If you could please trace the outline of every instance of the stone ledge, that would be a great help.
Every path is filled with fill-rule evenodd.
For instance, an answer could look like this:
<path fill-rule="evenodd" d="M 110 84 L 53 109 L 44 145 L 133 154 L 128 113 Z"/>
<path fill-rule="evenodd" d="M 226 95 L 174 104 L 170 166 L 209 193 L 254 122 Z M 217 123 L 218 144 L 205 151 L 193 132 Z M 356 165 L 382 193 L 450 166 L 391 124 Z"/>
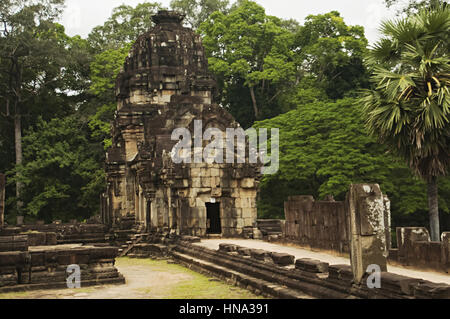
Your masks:
<path fill-rule="evenodd" d="M 328 273 L 329 264 L 318 260 L 307 258 L 303 258 L 301 259 L 297 259 L 295 262 L 295 267 L 296 269 L 308 272 L 317 273 Z"/>
<path fill-rule="evenodd" d="M 274 263 L 281 266 L 286 266 L 293 265 L 295 260 L 295 256 L 283 253 L 280 253 L 272 252 L 270 255 Z"/>

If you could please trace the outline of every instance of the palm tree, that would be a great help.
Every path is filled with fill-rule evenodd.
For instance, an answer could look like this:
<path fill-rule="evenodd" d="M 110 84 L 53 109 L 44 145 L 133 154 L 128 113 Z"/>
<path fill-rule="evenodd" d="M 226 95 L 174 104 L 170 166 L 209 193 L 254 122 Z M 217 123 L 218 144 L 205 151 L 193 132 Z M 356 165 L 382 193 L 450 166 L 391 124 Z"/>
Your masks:
<path fill-rule="evenodd" d="M 380 29 L 384 37 L 370 50 L 367 62 L 373 73 L 372 77 L 375 89 L 365 91 L 360 100 L 369 132 L 376 136 L 392 150 L 405 159 L 414 172 L 427 182 L 431 238 L 435 241 L 440 241 L 437 178 L 446 175 L 449 167 L 450 159 L 449 91 L 450 73 L 449 47 L 450 7 L 444 4 L 421 10 L 411 17 L 383 22 Z"/>

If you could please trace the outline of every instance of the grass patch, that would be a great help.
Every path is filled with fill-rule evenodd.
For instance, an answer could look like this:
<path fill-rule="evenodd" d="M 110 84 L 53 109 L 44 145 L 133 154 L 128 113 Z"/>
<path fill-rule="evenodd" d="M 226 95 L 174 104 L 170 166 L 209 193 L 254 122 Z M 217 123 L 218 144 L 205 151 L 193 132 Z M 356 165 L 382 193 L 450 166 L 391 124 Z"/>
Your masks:
<path fill-rule="evenodd" d="M 143 279 L 152 272 L 161 273 L 162 277 L 167 279 L 156 279 L 157 284 L 153 279 L 139 287 L 115 286 L 114 289 L 124 288 L 120 293 L 126 299 L 134 291 L 138 293 L 138 298 L 162 299 L 256 299 L 261 298 L 244 289 L 230 285 L 217 279 L 200 274 L 178 264 L 171 264 L 165 260 L 137 259 L 125 257 L 116 259 L 116 266 L 125 273 L 138 274 L 142 273 Z M 109 297 L 108 288 L 100 287 L 85 287 L 87 288 L 75 289 L 47 290 L 15 292 L 0 294 L 0 299 L 49 298 L 57 298 L 74 296 L 84 293 L 88 294 L 92 292 L 99 293 L 103 296 Z M 158 278 L 159 274 L 154 275 Z M 133 270 L 132 267 L 138 267 Z"/>
<path fill-rule="evenodd" d="M 166 272 L 176 274 L 184 274 L 188 275 L 190 279 L 179 282 L 175 285 L 171 286 L 166 286 L 158 291 L 158 295 L 165 299 L 257 299 L 261 298 L 244 289 L 239 288 L 210 277 L 198 273 L 178 264 L 169 264 L 166 260 L 137 259 L 125 257 L 117 259 L 116 264 L 118 267 L 137 266 L 148 266 L 150 271 Z M 150 287 L 136 289 L 140 292 L 151 295 L 155 291 Z"/>
<path fill-rule="evenodd" d="M 0 299 L 23 299 L 30 295 L 33 292 L 27 291 L 23 292 L 13 292 L 0 294 Z"/>
<path fill-rule="evenodd" d="M 208 277 L 191 271 L 194 278 L 192 280 L 184 281 L 175 286 L 170 289 L 167 289 L 167 295 L 166 299 L 263 299 L 255 295 L 248 291 L 225 283 L 220 281 L 212 281 Z"/>
<path fill-rule="evenodd" d="M 57 299 L 59 295 L 62 296 L 67 294 L 71 294 L 90 293 L 96 290 L 95 288 L 91 287 L 76 289 L 52 290 L 34 290 L 29 291 L 13 292 L 0 294 L 0 299 L 31 299 L 38 295 L 39 296 L 45 295 L 48 296 L 52 296 Z"/>

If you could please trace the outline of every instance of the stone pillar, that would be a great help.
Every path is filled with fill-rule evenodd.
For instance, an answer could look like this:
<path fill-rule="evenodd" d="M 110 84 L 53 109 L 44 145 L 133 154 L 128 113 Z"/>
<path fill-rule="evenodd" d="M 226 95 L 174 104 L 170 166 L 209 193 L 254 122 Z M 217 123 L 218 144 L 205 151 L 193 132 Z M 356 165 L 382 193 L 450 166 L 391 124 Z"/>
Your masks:
<path fill-rule="evenodd" d="M 5 176 L 4 174 L 0 174 L 0 228 L 3 227 L 4 227 L 4 221 L 5 203 L 5 193 L 6 181 Z"/>
<path fill-rule="evenodd" d="M 391 204 L 389 199 L 387 195 L 384 195 L 384 205 L 385 209 L 384 214 L 384 223 L 386 231 L 386 245 L 387 251 L 389 254 L 389 250 L 392 248 L 391 231 Z"/>
<path fill-rule="evenodd" d="M 369 265 L 378 265 L 383 272 L 387 272 L 387 260 L 388 250 L 386 240 L 386 228 L 385 224 L 386 202 L 378 184 L 359 184 L 350 186 L 350 190 L 347 196 L 347 216 L 349 223 L 350 237 L 351 247 L 350 252 L 354 283 L 360 284 L 364 276 Z"/>
<path fill-rule="evenodd" d="M 441 258 L 443 266 L 443 270 L 447 272 L 448 273 L 450 273 L 450 232 L 443 232 L 441 236 Z"/>
<path fill-rule="evenodd" d="M 416 253 L 414 247 L 414 242 L 430 242 L 430 236 L 428 230 L 424 227 L 398 227 L 396 230 L 397 243 L 398 251 L 398 260 L 401 264 L 408 265 L 416 259 Z"/>

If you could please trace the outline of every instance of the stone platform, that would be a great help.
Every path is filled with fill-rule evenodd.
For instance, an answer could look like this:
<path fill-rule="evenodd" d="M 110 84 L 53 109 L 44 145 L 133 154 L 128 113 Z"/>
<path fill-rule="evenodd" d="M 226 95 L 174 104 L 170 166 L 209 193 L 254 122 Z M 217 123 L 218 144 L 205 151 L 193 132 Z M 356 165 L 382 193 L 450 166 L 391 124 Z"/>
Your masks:
<path fill-rule="evenodd" d="M 259 240 L 224 239 L 216 239 L 212 240 L 204 239 L 200 243 L 196 243 L 196 245 L 214 250 L 219 249 L 219 244 L 231 244 L 254 249 L 258 249 L 268 251 L 270 252 L 275 251 L 279 253 L 284 253 L 295 256 L 296 259 L 305 258 L 309 258 L 322 261 L 331 264 L 350 265 L 350 259 L 348 258 L 338 256 L 319 251 L 315 251 L 304 249 L 299 247 L 282 245 L 274 243 L 270 243 Z M 388 265 L 388 271 L 394 274 L 416 278 L 418 278 L 436 283 L 444 283 L 450 286 L 450 274 L 441 273 L 432 271 L 421 271 Z"/>
<path fill-rule="evenodd" d="M 449 276 L 435 277 L 431 273 L 419 272 L 418 276 L 406 276 L 403 269 L 400 274 L 391 272 L 393 267 L 389 267 L 388 272 L 381 272 L 381 288 L 369 288 L 367 284 L 368 274 L 364 274 L 361 283 L 354 283 L 353 272 L 348 259 L 304 250 L 299 248 L 276 245 L 255 240 L 221 240 L 204 240 L 200 243 L 191 243 L 182 241 L 171 251 L 171 255 L 174 259 L 187 267 L 200 272 L 216 276 L 226 281 L 245 288 L 256 293 L 261 293 L 269 297 L 289 299 L 305 299 L 309 298 L 334 299 L 450 299 L 450 285 L 447 284 Z M 426 279 L 433 279 L 435 282 Z"/>
<path fill-rule="evenodd" d="M 80 244 L 69 244 L 68 245 L 42 246 L 29 247 L 27 251 L 9 251 L 0 253 L 0 292 L 5 292 L 36 289 L 63 288 L 67 287 L 67 278 L 71 273 L 66 272 L 69 265 L 79 265 L 81 272 L 81 287 L 103 284 L 121 284 L 125 283 L 125 279 L 117 270 L 114 265 L 116 257 L 118 253 L 118 248 L 110 247 L 83 246 Z"/>

